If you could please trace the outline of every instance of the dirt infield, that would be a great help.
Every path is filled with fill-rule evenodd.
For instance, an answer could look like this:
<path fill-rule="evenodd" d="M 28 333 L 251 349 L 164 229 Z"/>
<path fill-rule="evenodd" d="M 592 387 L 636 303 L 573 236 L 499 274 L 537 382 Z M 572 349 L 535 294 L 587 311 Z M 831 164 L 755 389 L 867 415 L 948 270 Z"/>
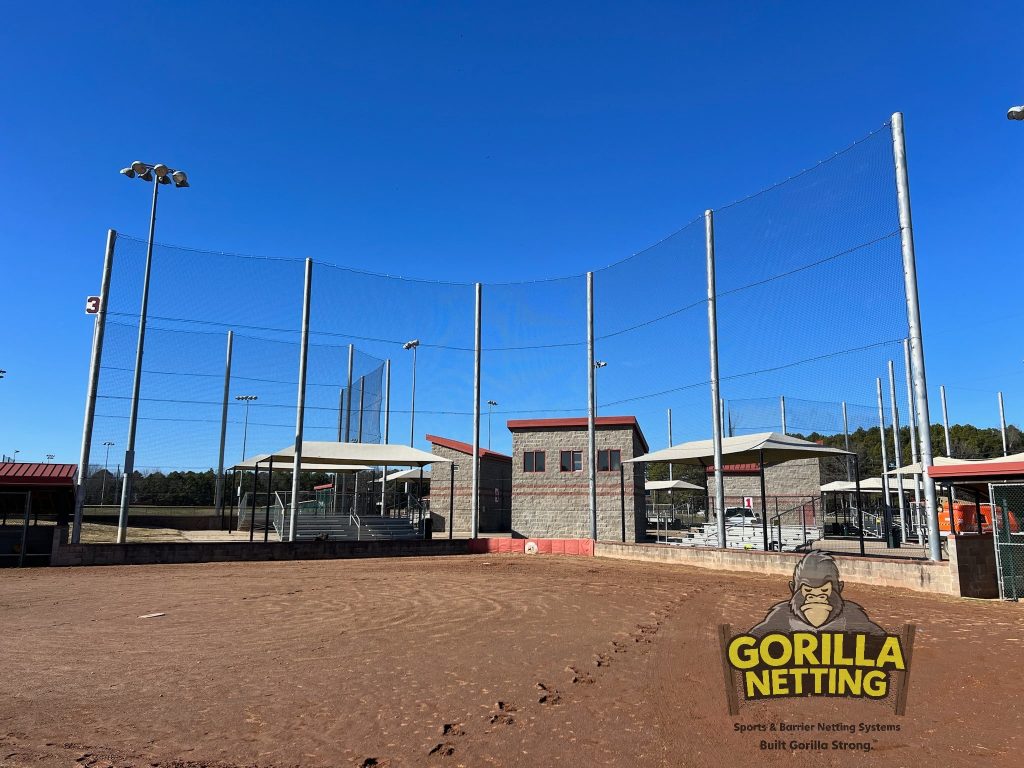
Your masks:
<path fill-rule="evenodd" d="M 918 627 L 907 715 L 899 718 L 882 703 L 816 698 L 744 706 L 738 717 L 727 716 L 716 625 L 750 626 L 760 620 L 769 606 L 788 597 L 785 580 L 599 559 L 492 555 L 442 558 L 36 570 L 0 573 L 0 622 L 4 635 L 0 682 L 0 766 L 488 766 L 762 766 L 768 764 L 994 766 L 1024 765 L 1024 610 L 1015 605 L 937 597 L 850 584 L 845 593 L 886 627 L 913 621 Z M 782 722 L 899 725 L 899 730 L 844 738 L 870 744 L 870 751 L 774 751 L 762 749 L 765 733 L 738 733 L 736 726 Z"/>

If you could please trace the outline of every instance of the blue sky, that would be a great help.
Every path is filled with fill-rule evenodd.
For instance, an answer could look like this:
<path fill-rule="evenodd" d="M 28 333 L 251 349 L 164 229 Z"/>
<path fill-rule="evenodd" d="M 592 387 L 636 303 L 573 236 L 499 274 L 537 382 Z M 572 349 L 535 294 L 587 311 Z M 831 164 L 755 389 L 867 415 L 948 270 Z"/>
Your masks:
<path fill-rule="evenodd" d="M 1010 422 L 1024 421 L 1024 357 L 1019 340 L 1024 149 L 1024 124 L 1006 121 L 1006 107 L 1024 102 L 1019 33 L 1024 21 L 1021 3 L 744 4 L 740 3 L 134 3 L 11 3 L 0 28 L 1 102 L 0 277 L 7 311 L 0 351 L 0 451 L 30 460 L 77 461 L 91 329 L 82 301 L 98 287 L 105 230 L 144 236 L 149 200 L 145 186 L 116 175 L 133 158 L 187 168 L 194 187 L 161 195 L 159 241 L 240 253 L 299 257 L 418 277 L 493 282 L 577 273 L 616 261 L 668 235 L 698 215 L 793 175 L 881 125 L 894 110 L 906 115 L 929 385 L 947 384 L 953 421 L 996 425 L 996 390 L 1003 389 Z M 652 446 L 664 443 L 660 403 L 647 413 Z M 405 369 L 396 365 L 395 396 L 405 392 Z M 456 437 L 469 437 L 458 425 L 438 424 Z"/>

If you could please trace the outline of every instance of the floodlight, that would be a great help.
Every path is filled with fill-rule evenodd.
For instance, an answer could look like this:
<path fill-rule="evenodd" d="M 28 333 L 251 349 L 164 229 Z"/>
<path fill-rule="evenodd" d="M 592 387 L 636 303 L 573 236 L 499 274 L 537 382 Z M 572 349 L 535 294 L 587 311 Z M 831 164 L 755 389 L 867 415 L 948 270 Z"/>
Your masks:
<path fill-rule="evenodd" d="M 157 179 L 158 183 L 166 185 L 171 184 L 171 180 L 168 176 L 164 175 L 165 176 L 158 176 Z"/>
<path fill-rule="evenodd" d="M 153 170 L 157 175 L 158 179 L 165 176 L 169 173 L 169 168 L 164 164 L 160 163 L 153 166 Z"/>
<path fill-rule="evenodd" d="M 602 368 L 607 366 L 607 362 L 605 361 L 595 361 L 594 366 L 596 368 Z"/>
<path fill-rule="evenodd" d="M 147 168 L 144 173 L 138 174 L 138 178 L 144 181 L 149 182 L 153 180 L 153 173 Z"/>
<path fill-rule="evenodd" d="M 419 346 L 420 342 L 418 339 L 414 339 L 407 342 L 403 345 L 403 349 L 407 350 L 415 348 Z"/>
<path fill-rule="evenodd" d="M 141 175 L 145 173 L 147 169 L 147 165 L 139 161 L 134 161 L 130 167 L 137 175 Z"/>
<path fill-rule="evenodd" d="M 188 187 L 189 185 L 186 173 L 181 170 L 176 170 L 171 175 L 172 178 L 176 187 L 183 188 Z"/>
<path fill-rule="evenodd" d="M 1024 105 L 1009 108 L 1007 114 L 1007 118 L 1011 120 L 1024 121 Z"/>
<path fill-rule="evenodd" d="M 135 171 L 129 167 L 127 168 L 120 169 L 120 173 L 130 178 L 134 178 L 136 175 Z"/>

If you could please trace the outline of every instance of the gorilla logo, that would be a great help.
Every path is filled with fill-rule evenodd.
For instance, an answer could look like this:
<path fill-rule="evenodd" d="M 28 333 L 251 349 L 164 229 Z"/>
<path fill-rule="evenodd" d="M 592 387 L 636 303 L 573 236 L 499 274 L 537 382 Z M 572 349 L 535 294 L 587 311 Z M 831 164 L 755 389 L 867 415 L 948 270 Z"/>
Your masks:
<path fill-rule="evenodd" d="M 793 578 L 789 585 L 792 595 L 791 599 L 773 606 L 763 621 L 751 629 L 749 634 L 760 638 L 771 633 L 814 632 L 861 632 L 878 635 L 886 635 L 885 631 L 871 620 L 860 605 L 842 598 L 844 583 L 840 580 L 837 564 L 829 554 L 815 551 L 807 553 L 795 566 Z"/>

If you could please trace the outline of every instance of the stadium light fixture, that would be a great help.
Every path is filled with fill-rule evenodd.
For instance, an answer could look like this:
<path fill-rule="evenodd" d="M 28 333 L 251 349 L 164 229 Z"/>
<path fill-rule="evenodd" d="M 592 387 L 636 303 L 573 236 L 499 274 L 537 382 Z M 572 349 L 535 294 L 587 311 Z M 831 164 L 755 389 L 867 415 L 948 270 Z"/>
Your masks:
<path fill-rule="evenodd" d="M 7 372 L 6 370 L 0 369 L 0 379 L 3 379 L 5 376 Z"/>
<path fill-rule="evenodd" d="M 160 185 L 172 183 L 166 174 L 178 172 L 161 163 L 154 165 L 136 160 L 127 168 L 121 170 L 122 174 L 129 178 L 137 178 L 147 182 L 154 181 L 145 268 L 143 282 L 137 345 L 124 464 L 124 478 L 119 513 L 118 528 L 116 542 L 121 545 L 126 539 L 128 510 L 131 496 L 135 454 L 135 446 L 146 324 L 158 195 Z"/>
<path fill-rule="evenodd" d="M 1024 105 L 1016 106 L 1010 108 L 1007 113 L 1007 118 L 1011 120 L 1024 121 Z"/>
<path fill-rule="evenodd" d="M 55 455 L 53 454 L 46 454 L 46 459 L 47 463 L 51 462 L 55 457 Z"/>
<path fill-rule="evenodd" d="M 257 400 L 259 396 L 253 395 L 236 395 L 235 397 L 236 401 L 244 402 L 246 407 L 244 423 L 243 436 L 242 461 L 246 460 L 245 459 L 247 436 L 247 427 L 249 411 L 249 407 L 252 402 Z"/>
<path fill-rule="evenodd" d="M 595 361 L 594 366 L 597 369 L 599 369 L 607 366 L 607 362 L 605 361 Z"/>
<path fill-rule="evenodd" d="M 181 188 L 187 188 L 189 185 L 187 178 L 187 174 L 183 171 L 177 170 L 170 174 L 176 187 Z"/>

